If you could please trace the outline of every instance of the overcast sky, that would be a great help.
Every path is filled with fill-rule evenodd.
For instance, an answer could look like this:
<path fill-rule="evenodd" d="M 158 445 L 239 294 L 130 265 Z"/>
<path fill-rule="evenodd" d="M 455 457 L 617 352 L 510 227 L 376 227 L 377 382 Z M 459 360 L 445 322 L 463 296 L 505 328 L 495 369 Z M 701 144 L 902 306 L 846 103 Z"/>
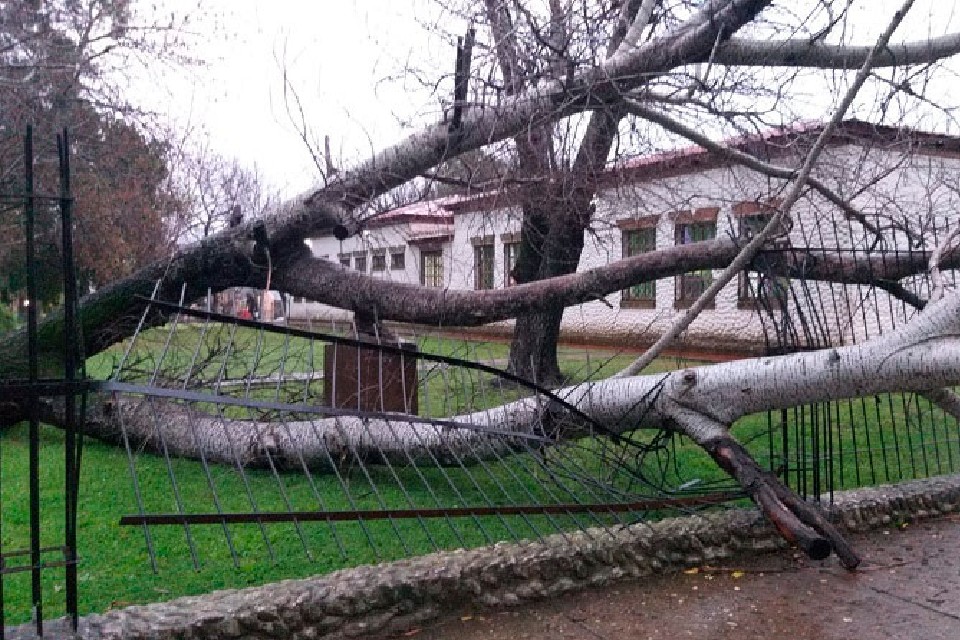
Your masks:
<path fill-rule="evenodd" d="M 331 135 L 334 155 L 349 159 L 360 158 L 400 138 L 404 121 L 422 122 L 427 115 L 437 115 L 439 106 L 417 77 L 398 73 L 408 66 L 437 70 L 423 80 L 433 82 L 452 65 L 453 48 L 437 34 L 425 31 L 422 24 L 440 21 L 447 33 L 462 33 L 467 26 L 449 18 L 438 18 L 437 2 L 428 0 L 202 0 L 198 30 L 202 44 L 197 53 L 207 64 L 149 88 L 151 107 L 167 114 L 181 126 L 188 124 L 201 130 L 221 153 L 258 166 L 268 181 L 291 195 L 309 188 L 317 179 L 313 163 L 284 102 L 284 72 L 303 102 L 304 115 L 315 136 Z M 916 39 L 940 35 L 956 26 L 954 2 L 945 0 L 918 0 L 908 19 L 893 40 Z M 900 0 L 857 0 L 852 35 L 860 43 L 867 43 L 885 26 Z M 165 0 L 160 10 L 197 8 L 197 0 Z"/>
<path fill-rule="evenodd" d="M 318 139 L 330 134 L 334 157 L 356 159 L 401 137 L 401 119 L 436 110 L 418 81 L 394 79 L 406 64 L 431 65 L 433 57 L 452 56 L 452 52 L 431 50 L 430 44 L 439 41 L 426 35 L 418 22 L 437 17 L 430 1 L 348 0 L 202 0 L 201 24 L 195 27 L 202 35 L 196 55 L 207 63 L 147 87 L 152 109 L 168 114 L 180 127 L 189 126 L 204 131 L 221 154 L 238 157 L 248 164 L 256 163 L 267 178 L 290 194 L 302 191 L 317 181 L 313 162 L 298 130 L 301 115 L 284 101 L 284 73 L 302 101 L 305 119 Z M 196 7 L 196 0 L 166 0 L 169 8 Z"/>

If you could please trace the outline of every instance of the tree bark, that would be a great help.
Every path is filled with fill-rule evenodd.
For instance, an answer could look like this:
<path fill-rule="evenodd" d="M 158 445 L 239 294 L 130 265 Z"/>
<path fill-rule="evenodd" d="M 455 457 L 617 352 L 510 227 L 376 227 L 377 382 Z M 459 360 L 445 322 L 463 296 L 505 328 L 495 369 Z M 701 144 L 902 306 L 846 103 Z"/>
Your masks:
<path fill-rule="evenodd" d="M 583 249 L 585 232 L 590 225 L 594 211 L 592 201 L 596 193 L 597 176 L 604 171 L 606 161 L 618 132 L 619 114 L 603 109 L 591 115 L 571 171 L 559 177 L 558 182 L 546 189 L 547 197 L 525 203 L 520 252 L 516 273 L 520 282 L 551 279 L 576 273 Z M 514 374 L 550 387 L 562 384 L 563 376 L 560 370 L 557 349 L 564 305 L 547 304 L 535 313 L 518 316 L 511 347 L 508 371 Z"/>
<path fill-rule="evenodd" d="M 737 37 L 728 40 L 717 47 L 714 58 L 714 63 L 728 65 L 749 65 L 771 67 L 794 67 L 853 70 L 859 68 L 871 51 L 871 46 L 848 46 L 827 44 L 819 40 L 803 39 L 777 40 L 757 40 Z M 932 63 L 952 54 L 960 43 L 960 34 L 950 34 L 917 42 L 889 44 L 876 58 L 875 66 L 905 65 L 916 65 Z"/>
<path fill-rule="evenodd" d="M 530 235 L 537 234 L 537 240 L 521 241 L 521 257 L 524 261 L 516 271 L 518 282 L 533 283 L 576 273 L 583 246 L 583 235 L 591 216 L 589 198 L 577 197 L 552 196 L 544 205 L 536 207 L 537 219 L 542 221 Z M 563 383 L 557 351 L 562 316 L 566 305 L 548 301 L 534 311 L 518 315 L 511 344 L 507 370 L 513 374 L 547 387 L 555 387 Z M 523 252 L 526 248 L 532 255 L 524 260 Z M 535 226 L 531 224 L 523 226 L 525 231 Z M 534 207 L 524 207 L 526 220 L 527 212 Z M 560 190 L 567 185 L 560 184 Z M 540 211 L 545 211 L 541 218 Z"/>
<path fill-rule="evenodd" d="M 560 369 L 557 351 L 563 309 L 552 305 L 545 310 L 523 314 L 517 318 L 511 343 L 507 370 L 517 376 L 548 388 L 553 388 L 563 383 L 563 375 Z"/>
<path fill-rule="evenodd" d="M 512 439 L 537 436 L 546 411 L 562 438 L 576 438 L 601 433 L 593 426 L 600 423 L 606 436 L 640 428 L 672 428 L 702 445 L 727 434 L 728 427 L 745 415 L 815 403 L 893 392 L 922 392 L 960 385 L 960 294 L 953 294 L 930 306 L 902 328 L 859 345 L 732 361 L 660 374 L 608 379 L 565 387 L 554 392 L 584 415 L 585 419 L 538 395 L 472 413 L 445 418 L 442 422 L 399 413 L 370 419 L 353 416 L 324 417 L 319 409 L 311 418 L 290 415 L 286 421 L 227 419 L 206 411 L 194 411 L 194 425 L 203 433 L 217 430 L 216 424 L 226 424 L 251 435 L 271 430 L 285 459 L 296 460 L 296 451 L 306 443 L 307 451 L 326 446 L 358 452 L 368 458 L 391 456 L 400 461 L 412 447 L 425 455 L 428 450 L 444 458 L 443 447 L 455 448 L 466 439 L 475 447 L 506 452 L 513 450 Z M 191 444 L 185 406 L 154 398 L 147 401 L 157 410 L 150 420 L 134 419 L 141 396 L 127 392 L 121 395 L 122 402 L 111 397 L 101 397 L 100 409 L 91 415 L 89 435 L 115 442 L 123 420 L 131 437 L 147 446 L 158 436 L 158 425 L 163 425 L 163 433 L 180 433 L 176 450 L 179 455 L 197 457 L 197 444 Z M 456 452 L 469 460 L 468 450 Z M 293 436 L 281 433 L 290 429 Z"/>
<path fill-rule="evenodd" d="M 327 471 L 359 459 L 371 464 L 467 464 L 585 437 L 603 437 L 644 428 L 666 428 L 690 437 L 739 482 L 788 541 L 794 542 L 816 559 L 833 550 L 848 569 L 857 566 L 858 557 L 817 507 L 802 501 L 770 473 L 765 472 L 729 432 L 736 419 L 752 413 L 889 392 L 924 392 L 960 385 L 960 294 L 953 294 L 929 306 L 902 329 L 859 345 L 723 363 L 655 375 L 611 379 L 569 387 L 556 392 L 583 414 L 572 413 L 554 402 L 535 396 L 439 422 L 406 415 L 312 417 L 289 415 L 286 420 L 234 419 L 207 408 L 216 398 L 198 398 L 196 403 L 173 404 L 161 398 L 123 394 L 106 400 L 86 424 L 86 434 L 133 448 L 227 464 Z M 543 423 L 551 424 L 549 436 L 543 434 Z"/>

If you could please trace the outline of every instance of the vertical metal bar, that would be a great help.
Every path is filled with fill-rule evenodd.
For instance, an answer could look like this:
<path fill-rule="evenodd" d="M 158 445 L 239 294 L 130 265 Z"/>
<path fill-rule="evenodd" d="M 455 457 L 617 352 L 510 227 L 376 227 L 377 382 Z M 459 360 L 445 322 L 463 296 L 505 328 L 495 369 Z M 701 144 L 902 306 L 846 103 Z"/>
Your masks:
<path fill-rule="evenodd" d="M 129 438 L 123 418 L 123 413 L 119 412 L 118 417 L 122 441 L 127 455 L 128 465 L 131 476 L 138 512 L 141 516 L 145 514 L 144 503 L 140 486 L 134 451 Z M 157 563 L 155 550 L 149 526 L 145 521 L 142 526 L 144 534 L 145 543 L 150 560 L 152 569 L 155 574 L 159 573 L 159 569 Z"/>
<path fill-rule="evenodd" d="M 341 491 L 353 511 L 359 510 L 349 487 L 349 483 L 341 473 L 338 461 L 334 460 L 328 447 L 324 446 L 322 450 L 327 459 L 329 465 L 340 486 Z M 367 542 L 371 549 L 377 561 L 381 560 L 382 556 L 368 528 L 367 523 L 362 516 L 356 519 L 366 538 Z M 315 421 L 311 419 L 309 422 L 315 438 L 320 442 L 324 442 L 323 437 L 318 429 Z M 336 421 L 340 418 L 332 418 Z"/>
<path fill-rule="evenodd" d="M 283 352 L 279 365 L 278 379 L 275 397 L 277 401 L 281 401 L 281 386 L 285 375 L 286 365 L 291 349 L 292 339 L 290 334 L 287 330 L 284 334 L 284 341 Z M 319 505 L 321 510 L 325 511 L 324 501 L 317 487 L 308 465 L 304 458 L 302 449 L 297 446 L 296 450 L 301 469 Z M 310 350 L 309 358 L 311 362 L 304 389 L 304 403 L 308 398 L 308 392 L 310 381 L 313 377 L 314 371 L 312 364 L 313 346 L 313 339 L 307 343 Z M 334 539 L 342 557 L 346 557 L 346 552 L 333 521 L 328 521 Z M 289 437 L 293 441 L 292 434 L 287 417 L 278 416 Z M 295 370 L 303 369 L 302 363 L 294 362 L 291 368 Z M 302 356 L 302 350 L 297 350 L 298 358 Z M 307 554 L 308 558 L 313 559 L 311 554 L 308 550 Z M 297 416 L 292 416 L 294 420 Z"/>
<path fill-rule="evenodd" d="M 3 553 L 3 480 L 3 438 L 0 436 L 0 640 L 5 640 L 5 620 L 4 597 L 4 575 L 3 571 L 5 564 Z"/>
<path fill-rule="evenodd" d="M 28 396 L 29 428 L 29 521 L 31 566 L 31 599 L 37 635 L 43 635 L 42 611 L 40 533 L 39 438 L 38 399 L 35 385 L 39 379 L 37 321 L 37 287 L 35 269 L 35 207 L 33 161 L 33 135 L 32 126 L 28 125 L 24 145 L 25 197 L 25 230 L 26 240 L 28 347 L 28 376 L 31 384 Z"/>
<path fill-rule="evenodd" d="M 261 434 L 259 423 L 251 408 L 247 406 L 247 412 L 254 427 L 254 436 L 261 446 L 271 472 L 277 484 L 279 494 L 287 510 L 292 512 L 293 506 L 285 489 L 283 481 L 274 462 L 273 457 L 270 453 L 270 447 Z M 265 358 L 266 346 L 265 331 L 261 328 L 256 330 L 256 339 L 253 357 L 247 372 L 244 393 L 244 399 L 251 399 L 252 381 L 258 377 L 258 372 L 263 366 Z M 313 561 L 313 557 L 299 521 L 294 518 L 293 525 L 300 540 L 308 560 Z"/>
<path fill-rule="evenodd" d="M 198 451 L 205 478 L 209 487 L 214 505 L 218 513 L 223 513 L 220 499 L 215 482 L 211 473 L 204 449 L 193 418 L 193 412 L 188 412 L 189 421 L 194 443 Z M 205 318 L 197 339 L 195 348 L 190 362 L 184 376 L 182 388 L 186 390 L 189 386 L 191 377 L 196 369 L 202 349 L 206 342 L 210 324 L 210 318 Z M 235 548 L 230 530 L 226 522 L 222 522 L 222 528 L 234 566 L 239 567 L 239 557 Z M 197 380 L 203 380 L 203 364 L 197 372 Z M 207 305 L 209 312 L 210 300 L 210 294 L 208 288 Z"/>
<path fill-rule="evenodd" d="M 158 411 L 149 398 L 145 398 L 146 405 L 150 407 L 151 415 L 159 441 L 168 477 L 171 483 L 171 489 L 178 513 L 184 513 L 184 505 L 178 480 L 164 435 L 164 431 L 158 416 Z M 181 321 L 181 314 L 177 313 L 172 320 L 161 352 L 158 358 L 150 380 L 150 385 L 156 385 L 163 365 L 171 351 L 171 347 Z M 200 571 L 198 551 L 188 523 L 184 523 L 183 527 L 186 540 L 195 571 Z M 180 305 L 184 303 L 185 287 L 181 292 Z"/>
<path fill-rule="evenodd" d="M 811 481 L 811 489 L 814 500 L 818 500 L 822 490 L 820 469 L 821 459 L 820 449 L 821 427 L 821 415 L 824 408 L 823 402 L 811 405 L 810 418 L 811 416 L 810 429 L 810 459 Z"/>
<path fill-rule="evenodd" d="M 71 195 L 68 133 L 65 128 L 57 140 L 60 163 L 60 201 L 64 304 L 64 373 L 66 381 L 71 382 L 76 379 L 78 360 L 76 316 L 77 293 L 72 242 L 72 202 Z M 78 621 L 76 530 L 78 481 L 76 463 L 77 447 L 76 398 L 72 391 L 65 396 L 66 423 L 65 446 L 65 569 L 66 613 L 70 620 L 72 630 L 76 632 Z"/>
<path fill-rule="evenodd" d="M 247 476 L 243 469 L 243 462 L 237 447 L 230 433 L 229 426 L 230 422 L 223 417 L 223 407 L 218 407 L 218 414 L 222 422 L 224 435 L 233 458 L 234 465 L 244 485 L 245 493 L 253 511 L 258 512 L 258 508 L 256 498 Z M 224 380 L 228 378 L 229 361 L 236 347 L 238 324 L 230 324 L 228 340 L 214 387 L 219 395 Z M 275 561 L 276 557 L 263 521 L 258 521 L 258 526 L 267 551 L 271 561 Z"/>

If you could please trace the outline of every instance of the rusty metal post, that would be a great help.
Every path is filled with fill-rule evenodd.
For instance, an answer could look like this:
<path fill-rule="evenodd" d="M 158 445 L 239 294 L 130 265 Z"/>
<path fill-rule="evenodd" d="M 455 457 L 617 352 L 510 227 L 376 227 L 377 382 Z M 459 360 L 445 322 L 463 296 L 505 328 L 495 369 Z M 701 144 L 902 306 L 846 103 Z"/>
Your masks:
<path fill-rule="evenodd" d="M 411 355 L 383 352 L 374 343 L 367 347 L 339 344 L 327 344 L 324 348 L 324 396 L 327 406 L 371 412 L 387 411 L 418 414 L 418 393 L 417 352 L 416 345 L 411 343 L 400 343 L 401 347 Z"/>

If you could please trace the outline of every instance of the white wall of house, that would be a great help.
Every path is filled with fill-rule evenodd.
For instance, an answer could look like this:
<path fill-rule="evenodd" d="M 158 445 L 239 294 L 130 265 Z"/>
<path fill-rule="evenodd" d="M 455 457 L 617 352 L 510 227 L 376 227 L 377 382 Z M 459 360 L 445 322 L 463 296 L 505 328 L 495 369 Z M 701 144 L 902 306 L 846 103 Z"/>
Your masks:
<path fill-rule="evenodd" d="M 361 263 L 364 272 L 376 278 L 407 283 L 421 283 L 421 251 L 440 247 L 444 256 L 444 275 L 449 274 L 455 268 L 449 240 L 432 242 L 429 238 L 440 238 L 453 233 L 453 225 L 424 222 L 404 222 L 399 224 L 373 228 L 341 241 L 332 236 L 311 237 L 307 242 L 313 256 L 356 269 Z M 333 307 L 301 298 L 292 298 L 290 319 L 323 321 L 336 320 L 351 320 L 352 313 Z M 377 269 L 373 258 L 378 255 L 384 257 L 384 269 Z M 397 269 L 393 254 L 401 254 L 403 266 Z M 422 239 L 429 239 L 425 244 Z"/>
<path fill-rule="evenodd" d="M 578 269 L 597 267 L 622 258 L 624 233 L 616 223 L 659 215 L 655 228 L 657 249 L 673 246 L 676 241 L 676 220 L 680 212 L 719 206 L 716 218 L 716 233 L 718 237 L 736 232 L 736 220 L 731 217 L 731 207 L 737 202 L 767 197 L 769 190 L 765 181 L 761 184 L 744 170 L 723 168 L 636 185 L 629 185 L 599 193 L 596 215 L 597 232 L 588 236 Z M 598 334 L 637 345 L 650 344 L 685 310 L 676 308 L 676 278 L 666 278 L 656 282 L 656 308 L 631 308 L 623 304 L 622 293 L 608 295 L 605 302 L 596 301 L 565 312 L 563 329 L 568 333 L 586 336 Z M 725 350 L 735 346 L 731 342 L 754 342 L 763 337 L 755 311 L 738 309 L 737 300 L 738 283 L 735 279 L 718 294 L 714 309 L 706 312 L 695 320 L 683 338 L 687 343 L 706 349 Z"/>
<path fill-rule="evenodd" d="M 506 286 L 507 278 L 505 266 L 504 235 L 511 234 L 519 234 L 523 214 L 518 207 L 509 207 L 493 212 L 480 212 L 458 213 L 455 218 L 452 246 L 453 263 L 449 285 L 455 289 L 475 289 L 477 274 L 477 266 L 475 262 L 475 244 L 491 239 L 494 249 L 494 287 L 499 288 Z"/>
<path fill-rule="evenodd" d="M 717 207 L 716 236 L 738 235 L 740 222 L 735 213 L 736 204 L 783 197 L 785 182 L 772 180 L 741 167 L 710 169 L 606 190 L 598 194 L 592 232 L 587 234 L 579 270 L 600 266 L 623 258 L 623 232 L 618 223 L 656 216 L 656 247 L 661 248 L 675 244 L 678 212 Z M 815 174 L 867 215 L 909 219 L 913 227 L 923 220 L 942 229 L 951 218 L 960 224 L 960 159 L 927 155 L 905 156 L 898 151 L 853 145 L 828 147 Z M 494 287 L 505 287 L 507 279 L 504 244 L 520 232 L 521 212 L 515 207 L 489 212 L 457 213 L 452 226 L 400 223 L 340 242 L 329 236 L 309 241 L 314 255 L 336 261 L 344 255 L 366 254 L 366 270 L 372 276 L 420 283 L 420 246 L 413 239 L 450 231 L 453 240 L 433 246 L 443 248 L 445 286 L 456 289 L 475 289 L 477 281 L 476 244 L 492 241 L 494 252 Z M 832 344 L 860 341 L 905 320 L 910 315 L 901 302 L 881 293 L 865 299 L 851 294 L 839 285 L 791 282 L 787 311 L 797 335 L 828 332 Z M 567 308 L 561 329 L 566 336 L 581 339 L 604 338 L 638 346 L 650 343 L 684 311 L 675 307 L 676 278 L 657 281 L 655 308 L 632 308 L 622 303 L 622 293 L 610 294 L 603 300 Z M 681 340 L 692 347 L 720 351 L 764 344 L 764 319 L 740 299 L 738 277 L 718 294 L 714 307 L 695 320 Z M 818 195 L 807 195 L 794 207 L 789 240 L 794 247 L 866 247 L 868 236 L 857 223 L 849 224 L 837 210 Z M 294 303 L 291 317 L 348 318 L 349 314 L 315 303 Z M 374 251 L 387 251 L 387 270 L 379 272 L 370 271 Z M 405 269 L 390 270 L 389 251 L 404 248 Z M 908 248 L 904 235 L 888 231 L 888 250 Z M 928 249 L 940 241 L 930 232 L 919 238 Z M 773 162 L 796 167 L 797 158 L 784 157 Z"/>

